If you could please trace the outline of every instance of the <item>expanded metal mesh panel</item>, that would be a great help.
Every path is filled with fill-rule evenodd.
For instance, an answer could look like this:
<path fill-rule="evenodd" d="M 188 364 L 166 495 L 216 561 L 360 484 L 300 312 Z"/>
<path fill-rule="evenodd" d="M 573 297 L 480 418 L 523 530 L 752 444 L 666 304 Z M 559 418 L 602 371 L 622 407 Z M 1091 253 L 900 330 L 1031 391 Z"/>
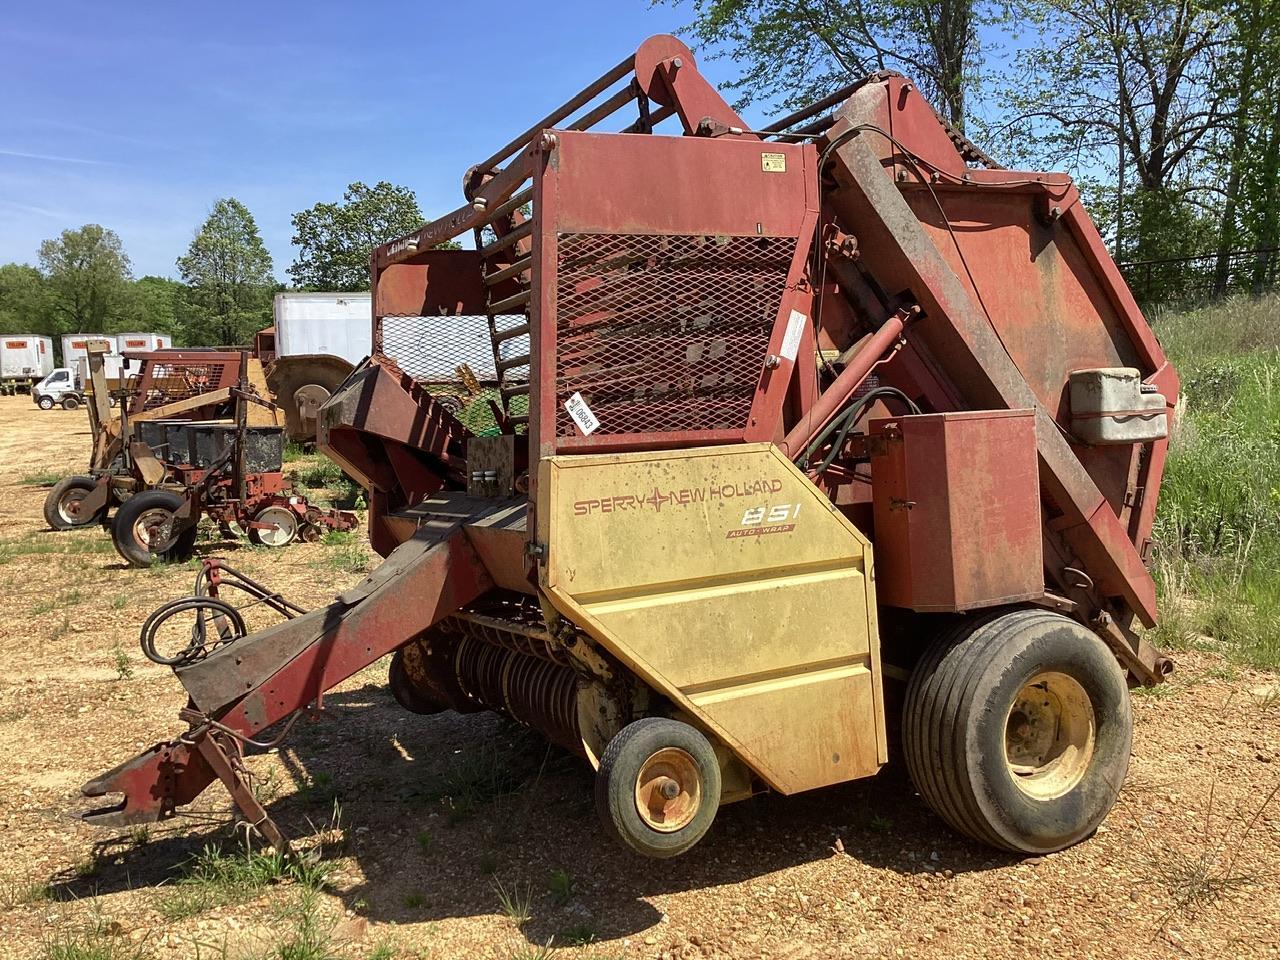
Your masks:
<path fill-rule="evenodd" d="M 495 424 L 488 401 L 500 399 L 497 389 L 499 381 L 487 317 L 478 315 L 408 316 L 390 315 L 378 319 L 380 351 L 405 373 L 443 402 L 475 433 L 491 433 Z M 525 334 L 499 343 L 499 356 L 504 360 L 529 354 L 529 336 Z M 501 385 L 508 387 L 515 383 L 528 383 L 528 366 L 523 365 L 503 371 Z M 523 324 L 527 316 L 497 316 L 495 326 L 501 331 Z M 511 414 L 527 411 L 527 401 L 521 396 L 522 409 L 512 404 Z M 464 366 L 479 383 L 468 385 L 463 375 Z M 472 392 L 478 384 L 480 393 Z"/>
<path fill-rule="evenodd" d="M 796 244 L 795 238 L 564 234 L 559 237 L 557 291 L 557 434 L 573 436 L 578 433 L 563 404 L 575 393 L 580 393 L 599 422 L 598 435 L 726 429 L 744 430 Z"/>
<path fill-rule="evenodd" d="M 238 379 L 239 371 L 235 366 L 229 367 L 224 363 L 206 363 L 182 360 L 169 362 L 146 361 L 151 377 L 151 384 L 143 400 L 143 409 L 149 409 L 193 396 L 210 392 L 235 383 Z"/>

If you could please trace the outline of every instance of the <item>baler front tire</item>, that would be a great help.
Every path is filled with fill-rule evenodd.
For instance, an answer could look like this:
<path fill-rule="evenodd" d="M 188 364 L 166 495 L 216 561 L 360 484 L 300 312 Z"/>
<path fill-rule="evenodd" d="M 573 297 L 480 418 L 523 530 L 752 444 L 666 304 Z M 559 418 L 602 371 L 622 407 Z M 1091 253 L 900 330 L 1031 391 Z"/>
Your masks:
<path fill-rule="evenodd" d="M 60 480 L 50 491 L 46 498 L 43 508 L 43 515 L 50 528 L 61 531 L 87 525 L 99 519 L 106 507 L 91 516 L 81 515 L 75 508 L 96 486 L 97 482 L 92 476 L 74 475 Z"/>
<path fill-rule="evenodd" d="M 1110 811 L 1127 774 L 1132 738 L 1132 717 L 1125 675 L 1111 652 L 1097 636 L 1074 620 L 1048 610 L 1020 609 L 965 622 L 939 637 L 912 674 L 904 705 L 903 746 L 911 778 L 928 805 L 955 830 L 994 847 L 1023 854 L 1045 854 L 1069 847 L 1092 834 Z"/>
<path fill-rule="evenodd" d="M 629 724 L 610 740 L 602 754 L 596 780 L 595 795 L 597 810 L 607 831 L 632 850 L 650 858 L 671 858 L 687 852 L 708 832 L 718 809 L 721 792 L 721 771 L 713 748 L 703 734 L 684 722 L 651 716 Z"/>
<path fill-rule="evenodd" d="M 118 509 L 111 528 L 113 544 L 121 557 L 132 566 L 149 568 L 156 559 L 167 561 L 179 561 L 187 559 L 193 554 L 198 532 L 198 523 L 193 523 L 165 541 L 154 546 L 140 536 L 140 527 L 144 525 L 149 514 L 159 517 L 166 513 L 171 515 L 181 506 L 183 498 L 167 490 L 150 490 L 135 494 Z"/>

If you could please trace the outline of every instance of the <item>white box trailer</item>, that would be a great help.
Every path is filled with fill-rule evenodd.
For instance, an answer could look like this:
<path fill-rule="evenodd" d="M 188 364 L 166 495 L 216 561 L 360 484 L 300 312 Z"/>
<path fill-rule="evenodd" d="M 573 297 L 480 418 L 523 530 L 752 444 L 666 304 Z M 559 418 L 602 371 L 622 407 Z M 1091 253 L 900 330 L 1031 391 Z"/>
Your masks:
<path fill-rule="evenodd" d="M 277 357 L 313 355 L 338 356 L 354 366 L 370 354 L 372 346 L 372 302 L 370 293 L 277 293 L 274 302 L 275 345 Z"/>
<path fill-rule="evenodd" d="M 50 373 L 54 367 L 53 341 L 50 337 L 31 334 L 9 334 L 0 337 L 0 393 L 11 395 L 19 391 L 29 391 L 32 385 Z"/>
<path fill-rule="evenodd" d="M 110 352 L 116 352 L 116 339 L 113 335 L 77 333 L 61 336 L 62 359 L 61 366 L 76 370 L 79 361 L 87 356 L 86 344 L 93 341 L 104 341 L 108 343 Z"/>
<path fill-rule="evenodd" d="M 119 386 L 121 378 L 125 373 L 123 365 L 124 359 L 119 353 L 111 353 L 102 355 L 103 363 L 103 371 L 109 387 L 114 388 Z M 76 372 L 76 379 L 80 389 L 87 391 L 91 390 L 91 379 L 87 356 L 77 361 Z"/>
<path fill-rule="evenodd" d="M 138 332 L 139 333 L 122 333 L 115 335 L 116 353 L 123 353 L 127 351 L 146 351 L 170 349 L 175 345 L 172 337 L 166 334 Z"/>

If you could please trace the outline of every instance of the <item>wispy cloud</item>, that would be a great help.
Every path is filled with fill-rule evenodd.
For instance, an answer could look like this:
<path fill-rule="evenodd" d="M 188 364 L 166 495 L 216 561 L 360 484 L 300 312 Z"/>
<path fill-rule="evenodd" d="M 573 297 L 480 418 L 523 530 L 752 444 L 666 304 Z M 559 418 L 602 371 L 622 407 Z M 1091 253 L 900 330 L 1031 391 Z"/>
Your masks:
<path fill-rule="evenodd" d="M 3 199 L 0 199 L 0 206 L 5 207 L 22 212 L 44 217 L 62 220 L 68 219 L 71 215 L 65 212 Z"/>
<path fill-rule="evenodd" d="M 0 155 L 15 158 L 89 165 L 114 165 L 107 161 L 87 158 L 71 157 L 58 155 L 34 153 L 0 148 Z"/>

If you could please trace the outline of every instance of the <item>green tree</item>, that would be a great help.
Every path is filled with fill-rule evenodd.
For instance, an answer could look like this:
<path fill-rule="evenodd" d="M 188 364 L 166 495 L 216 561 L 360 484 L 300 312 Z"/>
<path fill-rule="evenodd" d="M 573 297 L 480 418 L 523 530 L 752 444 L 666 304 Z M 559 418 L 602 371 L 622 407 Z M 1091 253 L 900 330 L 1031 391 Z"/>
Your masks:
<path fill-rule="evenodd" d="M 27 333 L 50 334 L 55 332 L 45 280 L 38 270 L 30 265 L 12 263 L 0 265 L 0 333 Z"/>
<path fill-rule="evenodd" d="M 246 207 L 233 197 L 216 201 L 210 214 L 193 239 L 187 253 L 176 262 L 188 290 L 180 308 L 186 341 L 194 345 L 229 345 L 247 343 L 255 332 L 270 323 L 272 295 L 277 286 L 273 276 L 272 259 L 261 239 L 254 219 Z"/>
<path fill-rule="evenodd" d="M 757 101 L 775 101 L 786 107 L 801 106 L 869 73 L 892 68 L 910 75 L 943 116 L 962 128 L 966 119 L 968 96 L 983 57 L 977 27 L 1006 20 L 1009 4 L 995 0 L 691 0 L 695 17 L 689 28 L 695 39 L 712 47 L 711 58 L 725 57 L 741 67 L 741 75 L 727 86 L 739 92 L 738 108 Z M 678 7 L 685 0 L 663 0 Z"/>
<path fill-rule="evenodd" d="M 1216 175 L 1205 165 L 1231 115 L 1227 92 L 1220 81 L 1224 70 L 1239 69 L 1232 59 L 1222 0 L 1031 0 L 1037 42 L 1026 47 L 1018 57 L 1019 74 L 1004 95 L 1010 115 L 994 128 L 1005 142 L 999 151 L 1021 162 L 1088 171 L 1096 181 L 1092 207 L 1102 198 L 1111 218 L 1101 226 L 1112 233 L 1118 258 L 1143 259 L 1183 252 L 1188 239 L 1203 252 L 1213 241 L 1177 234 L 1215 204 Z"/>
<path fill-rule="evenodd" d="M 187 293 L 184 284 L 170 278 L 148 275 L 137 280 L 134 285 L 135 319 L 132 325 L 134 329 L 177 336 L 183 332 L 178 317 L 178 307 Z"/>
<path fill-rule="evenodd" d="M 131 264 L 117 233 L 96 224 L 88 224 L 76 230 L 64 230 L 59 237 L 42 242 L 39 249 L 40 268 L 45 277 L 55 324 L 61 331 L 101 333 L 128 314 L 130 306 Z"/>
<path fill-rule="evenodd" d="M 369 256 L 374 247 L 415 230 L 424 222 L 415 194 L 410 189 L 381 181 L 371 187 L 358 181 L 347 186 L 340 203 L 320 203 L 294 214 L 291 221 L 294 229 L 293 244 L 299 248 L 298 259 L 287 269 L 292 281 L 302 289 L 324 291 L 361 291 L 369 288 Z"/>

